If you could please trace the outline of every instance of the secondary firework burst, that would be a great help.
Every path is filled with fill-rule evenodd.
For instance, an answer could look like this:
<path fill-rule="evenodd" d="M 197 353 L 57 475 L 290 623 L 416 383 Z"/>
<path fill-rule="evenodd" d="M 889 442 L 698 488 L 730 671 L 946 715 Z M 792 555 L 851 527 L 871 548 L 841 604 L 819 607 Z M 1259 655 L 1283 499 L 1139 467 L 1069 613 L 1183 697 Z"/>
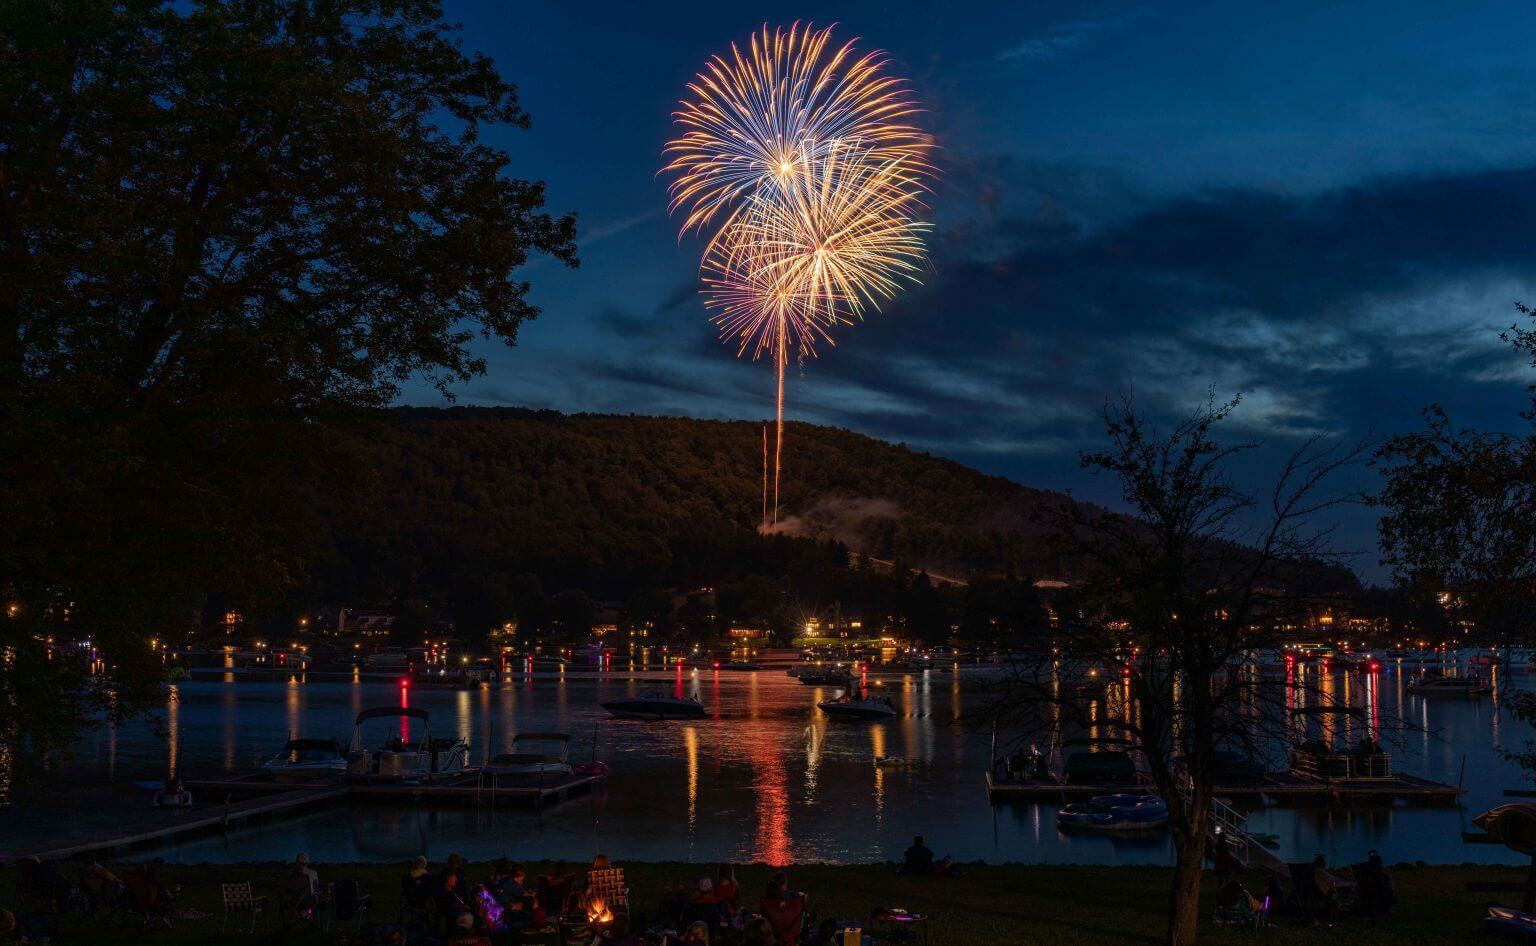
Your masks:
<path fill-rule="evenodd" d="M 673 211 L 683 214 L 682 233 L 697 230 L 708 237 L 701 267 L 706 305 L 725 339 L 738 345 L 738 355 L 773 359 L 777 380 L 772 521 L 777 519 L 783 436 L 784 375 L 790 358 L 814 357 L 818 343 L 833 344 L 833 329 L 862 317 L 917 279 L 923 262 L 925 225 L 918 219 L 932 141 L 909 120 L 919 110 L 903 82 L 884 73 L 882 53 L 855 55 L 853 42 L 833 47 L 829 28 L 795 27 L 754 35 L 746 52 L 733 45 L 731 56 L 712 59 L 675 115 L 684 132 L 666 148 Z"/>
<path fill-rule="evenodd" d="M 672 211 L 684 213 L 682 231 L 703 230 L 723 214 L 727 219 L 743 198 L 787 184 L 830 152 L 859 141 L 877 162 L 897 157 L 924 166 L 933 141 L 912 122 L 921 110 L 905 82 L 887 73 L 884 53 L 856 54 L 854 40 L 837 47 L 831 40 L 832 28 L 795 24 L 786 30 L 761 28 L 744 49 L 733 43 L 729 56 L 714 56 L 688 89 L 690 93 L 673 116 L 684 132 L 666 145 Z"/>

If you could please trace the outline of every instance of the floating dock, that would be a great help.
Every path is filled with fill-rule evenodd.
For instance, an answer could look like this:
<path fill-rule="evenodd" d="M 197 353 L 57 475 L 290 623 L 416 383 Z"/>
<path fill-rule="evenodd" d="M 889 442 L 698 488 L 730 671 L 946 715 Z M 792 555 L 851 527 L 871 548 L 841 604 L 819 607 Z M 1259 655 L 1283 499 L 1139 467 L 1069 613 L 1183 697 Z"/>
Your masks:
<path fill-rule="evenodd" d="M 482 779 L 477 769 L 421 784 L 370 782 L 329 782 L 316 786 L 278 783 L 257 775 L 218 779 L 184 779 L 183 784 L 201 801 L 197 808 L 171 814 L 172 823 L 126 835 L 116 835 L 81 841 L 54 850 L 8 852 L 8 857 L 34 856 L 44 860 L 66 859 L 80 854 L 122 851 L 153 846 L 202 835 L 220 833 L 243 823 L 305 813 L 341 802 L 399 802 L 497 806 L 511 802 L 542 808 L 592 791 L 606 777 L 600 774 L 547 777 L 521 775 Z"/>
<path fill-rule="evenodd" d="M 1399 775 L 1376 779 L 1312 780 L 1288 773 L 1269 773 L 1262 781 L 1215 786 L 1213 795 L 1256 803 L 1345 806 L 1353 804 L 1390 804 L 1397 801 L 1415 805 L 1456 806 L 1465 789 L 1409 775 Z M 1098 795 L 1153 791 L 1149 786 L 1136 784 L 1102 785 L 1066 784 L 1055 782 L 995 782 L 990 772 L 986 779 L 989 798 L 994 804 L 1012 801 L 1046 803 L 1086 799 Z"/>

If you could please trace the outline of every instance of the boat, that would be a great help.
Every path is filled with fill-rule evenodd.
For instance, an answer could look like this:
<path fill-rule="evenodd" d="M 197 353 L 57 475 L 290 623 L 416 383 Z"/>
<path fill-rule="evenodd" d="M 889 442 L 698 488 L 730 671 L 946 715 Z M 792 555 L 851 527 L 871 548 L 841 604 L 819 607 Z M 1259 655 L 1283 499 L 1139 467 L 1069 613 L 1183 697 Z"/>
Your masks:
<path fill-rule="evenodd" d="M 601 707 L 617 718 L 658 719 L 679 719 L 702 718 L 707 715 L 703 705 L 698 699 L 670 694 L 659 689 L 651 689 L 634 696 L 601 702 Z"/>
<path fill-rule="evenodd" d="M 424 674 L 410 678 L 410 685 L 415 688 L 426 690 L 477 690 L 489 684 L 489 672 L 474 668 L 464 668 Z"/>
<path fill-rule="evenodd" d="M 1068 805 L 1058 811 L 1057 821 L 1060 828 L 1098 831 L 1133 831 L 1162 829 L 1168 823 L 1168 812 L 1165 803 L 1157 795 L 1121 794 L 1096 796 L 1088 802 Z"/>
<path fill-rule="evenodd" d="M 401 648 L 388 648 L 379 652 L 367 655 L 364 659 L 365 668 L 371 670 L 405 670 L 409 665 L 408 655 Z"/>
<path fill-rule="evenodd" d="M 452 737 L 433 739 L 430 735 L 429 714 L 425 709 L 402 707 L 382 707 L 363 710 L 356 718 L 353 738 L 347 756 L 347 773 L 348 777 L 408 780 L 417 780 L 450 773 L 463 773 L 469 756 L 469 746 L 465 741 Z M 422 723 L 420 740 L 410 741 L 408 723 L 404 723 L 401 732 L 390 737 L 377 749 L 366 749 L 363 739 L 363 723 L 380 718 L 420 719 Z"/>
<path fill-rule="evenodd" d="M 1294 745 L 1290 753 L 1290 773 L 1305 779 L 1322 782 L 1344 779 L 1392 779 L 1392 758 L 1377 742 L 1364 709 L 1353 706 L 1311 706 L 1293 708 L 1291 712 Z M 1317 726 L 1310 725 L 1315 719 Z"/>
<path fill-rule="evenodd" d="M 1441 696 L 1457 696 L 1468 698 L 1485 695 L 1492 692 L 1492 687 L 1484 683 L 1476 676 L 1457 677 L 1427 676 L 1408 683 L 1405 688 L 1406 693 L 1422 697 Z"/>
<path fill-rule="evenodd" d="M 514 736 L 512 741 L 513 753 L 495 755 L 485 767 L 484 771 L 494 776 L 507 775 L 573 775 L 573 767 L 568 763 L 569 735 L 564 733 L 521 733 Z M 525 751 L 539 744 L 548 744 L 556 752 Z"/>
<path fill-rule="evenodd" d="M 856 699 L 849 693 L 837 699 L 818 703 L 818 708 L 828 716 L 861 719 L 881 719 L 895 717 L 897 713 L 890 699 L 869 697 Z"/>
<path fill-rule="evenodd" d="M 153 808 L 188 809 L 193 806 L 193 797 L 191 792 L 187 789 L 179 778 L 172 778 L 165 783 L 162 789 L 156 791 L 151 802 Z"/>
<path fill-rule="evenodd" d="M 1083 737 L 1065 740 L 1061 745 L 1064 751 L 1063 775 L 1065 783 L 1093 785 L 1136 782 L 1136 767 L 1130 752 L 1134 744 L 1128 739 L 1112 737 Z M 1070 747 L 1083 747 L 1083 751 L 1065 752 Z"/>
<path fill-rule="evenodd" d="M 347 772 L 348 762 L 341 745 L 336 739 L 314 739 L 294 738 L 287 741 L 279 752 L 261 766 L 262 770 L 271 774 L 276 781 L 286 783 L 307 782 L 341 777 Z"/>
<path fill-rule="evenodd" d="M 850 675 L 839 669 L 819 670 L 803 671 L 798 677 L 799 683 L 810 686 L 846 686 L 851 684 L 852 680 Z"/>
<path fill-rule="evenodd" d="M 759 671 L 764 669 L 763 665 L 749 661 L 731 661 L 720 666 L 720 669 L 731 671 Z"/>

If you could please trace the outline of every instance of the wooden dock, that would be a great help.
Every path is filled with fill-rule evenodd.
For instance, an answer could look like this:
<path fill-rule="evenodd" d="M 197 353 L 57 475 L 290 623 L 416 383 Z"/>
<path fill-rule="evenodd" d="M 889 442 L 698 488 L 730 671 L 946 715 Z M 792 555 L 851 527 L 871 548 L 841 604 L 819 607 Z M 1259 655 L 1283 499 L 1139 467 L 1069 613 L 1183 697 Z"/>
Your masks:
<path fill-rule="evenodd" d="M 59 860 L 86 853 L 125 850 L 144 847 L 202 834 L 221 832 L 234 825 L 294 812 L 298 809 L 312 809 L 347 796 L 349 787 L 336 785 L 316 788 L 287 786 L 286 792 L 243 801 L 205 807 L 201 810 L 177 814 L 173 823 L 128 835 L 106 837 L 78 842 L 70 846 L 33 854 L 43 860 Z"/>
<path fill-rule="evenodd" d="M 1214 795 L 1257 804 L 1296 805 L 1317 804 L 1344 806 L 1355 804 L 1390 804 L 1400 800 L 1406 804 L 1437 806 L 1456 805 L 1464 789 L 1409 775 L 1400 775 L 1381 779 L 1313 780 L 1286 773 L 1269 773 L 1262 781 L 1215 786 Z M 1065 784 L 1057 782 L 995 782 L 990 772 L 986 779 L 989 798 L 994 804 L 1008 801 L 1046 803 L 1080 800 L 1103 794 L 1151 792 L 1150 786 L 1139 784 L 1100 785 Z"/>
<path fill-rule="evenodd" d="M 117 852 L 157 845 L 201 835 L 221 833 L 238 824 L 303 813 L 336 803 L 429 803 L 498 806 L 509 802 L 541 807 L 591 792 L 605 777 L 601 775 L 576 775 L 560 777 L 508 776 L 482 780 L 478 768 L 443 780 L 416 784 L 373 782 L 333 782 L 314 786 L 279 783 L 253 775 L 219 779 L 184 779 L 184 785 L 201 801 L 196 809 L 170 815 L 172 823 L 126 835 L 114 835 L 79 841 L 67 847 L 42 851 L 15 850 L 7 856 L 35 856 L 45 860 L 65 859 L 79 854 Z"/>
<path fill-rule="evenodd" d="M 569 775 L 565 776 L 509 775 L 483 778 L 477 768 L 423 782 L 408 782 L 369 780 L 347 780 L 334 785 L 345 797 L 357 799 L 395 799 L 406 798 L 419 802 L 473 803 L 495 801 L 518 801 L 540 806 L 557 803 L 590 791 L 605 778 L 600 775 Z M 223 779 L 187 779 L 184 784 L 195 792 L 230 795 L 259 794 L 271 795 L 294 790 L 296 785 L 278 783 L 255 775 Z"/>

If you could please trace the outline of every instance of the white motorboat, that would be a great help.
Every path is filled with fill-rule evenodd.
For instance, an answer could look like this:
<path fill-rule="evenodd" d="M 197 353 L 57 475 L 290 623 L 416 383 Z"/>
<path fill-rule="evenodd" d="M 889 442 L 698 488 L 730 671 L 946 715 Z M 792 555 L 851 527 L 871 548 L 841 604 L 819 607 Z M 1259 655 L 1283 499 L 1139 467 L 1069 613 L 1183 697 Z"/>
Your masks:
<path fill-rule="evenodd" d="M 469 757 L 469 746 L 465 741 L 452 737 L 433 739 L 430 735 L 428 712 L 424 709 L 401 707 L 382 707 L 362 711 L 356 718 L 354 734 L 347 758 L 347 775 L 353 777 L 407 780 L 415 780 L 464 771 Z M 366 721 L 380 718 L 419 719 L 423 723 L 419 740 L 410 739 L 408 722 L 403 722 L 401 732 L 391 736 L 377 749 L 366 749 L 363 739 L 363 725 Z"/>
<path fill-rule="evenodd" d="M 295 738 L 287 741 L 279 752 L 261 767 L 279 782 L 306 782 L 342 777 L 346 772 L 349 765 L 339 742 L 334 739 L 307 739 Z"/>
<path fill-rule="evenodd" d="M 1484 695 L 1492 692 L 1492 688 L 1475 676 L 1461 677 L 1428 676 L 1408 683 L 1405 688 L 1406 692 L 1419 697 L 1442 696 L 1458 696 L 1467 698 Z"/>
<path fill-rule="evenodd" d="M 483 769 L 486 773 L 497 776 L 504 775 L 573 775 L 573 767 L 567 762 L 570 736 L 564 733 L 523 733 L 513 736 L 513 752 L 495 755 Z M 532 751 L 543 744 L 555 751 L 546 752 Z"/>
<path fill-rule="evenodd" d="M 848 694 L 838 699 L 819 703 L 818 708 L 829 716 L 862 719 L 879 719 L 895 717 L 897 713 L 890 698 L 879 698 L 869 697 L 857 699 Z"/>
<path fill-rule="evenodd" d="M 665 719 L 702 718 L 707 715 L 703 704 L 697 699 L 670 694 L 660 689 L 651 689 L 634 696 L 601 702 L 600 706 L 618 718 Z"/>

